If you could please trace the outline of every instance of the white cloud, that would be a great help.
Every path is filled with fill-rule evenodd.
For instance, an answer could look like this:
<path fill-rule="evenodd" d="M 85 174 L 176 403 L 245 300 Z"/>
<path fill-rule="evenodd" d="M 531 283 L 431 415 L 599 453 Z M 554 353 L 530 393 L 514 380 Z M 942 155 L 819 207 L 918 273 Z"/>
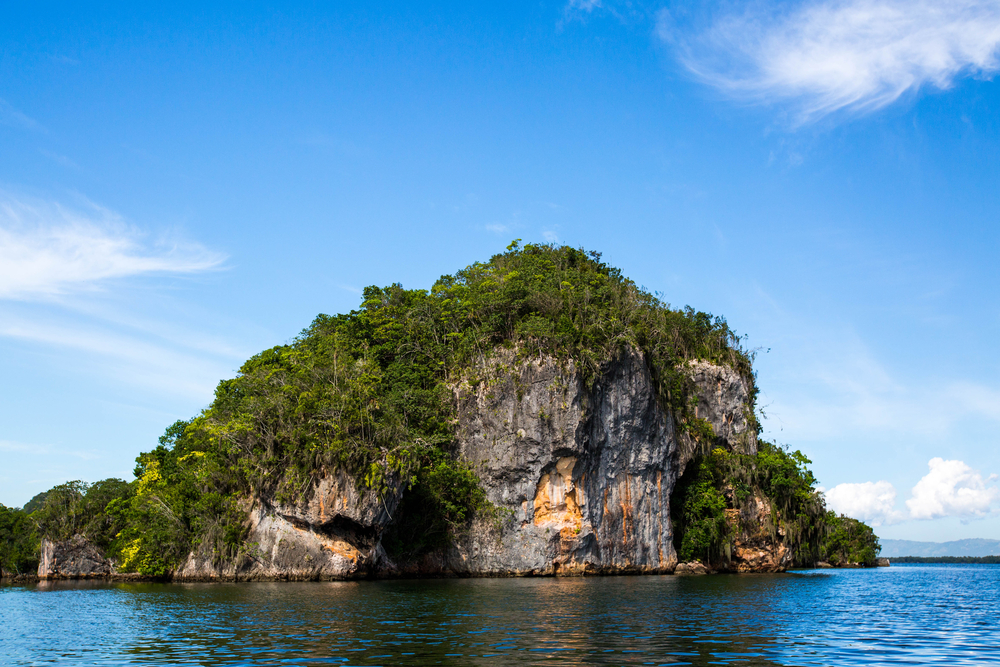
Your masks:
<path fill-rule="evenodd" d="M 19 299 L 56 295 L 84 287 L 92 287 L 103 280 L 154 273 L 190 273 L 204 271 L 218 266 L 225 258 L 197 244 L 161 241 L 150 246 L 143 242 L 143 235 L 123 222 L 118 215 L 94 205 L 89 213 L 82 213 L 55 203 L 26 201 L 5 196 L 0 201 L 0 298 Z"/>
<path fill-rule="evenodd" d="M 228 375 L 246 354 L 243 345 L 234 345 L 230 332 L 212 334 L 207 329 L 218 328 L 214 317 L 182 301 L 165 297 L 148 283 L 137 287 L 133 279 L 146 275 L 189 274 L 218 267 L 224 257 L 193 243 L 148 242 L 146 236 L 112 212 L 90 203 L 74 209 L 57 203 L 17 198 L 0 191 L 0 339 L 7 354 L 15 343 L 23 349 L 45 350 L 63 371 L 91 378 L 102 375 L 114 385 L 138 386 L 156 395 L 203 399 L 210 397 L 217 380 Z"/>
<path fill-rule="evenodd" d="M 895 509 L 897 492 L 893 485 L 885 480 L 880 482 L 844 483 L 836 486 L 824 493 L 828 507 L 838 513 L 862 520 L 874 526 L 898 522 L 904 516 Z"/>
<path fill-rule="evenodd" d="M 766 102 L 790 101 L 798 107 L 801 122 L 843 109 L 866 111 L 884 107 L 905 94 L 929 85 L 946 90 L 959 77 L 969 75 L 990 76 L 1000 68 L 1000 3 L 995 0 L 825 0 L 804 3 L 788 14 L 777 3 L 754 4 L 742 13 L 730 13 L 713 19 L 709 28 L 690 38 L 677 29 L 669 12 L 660 12 L 656 31 L 662 40 L 677 48 L 682 63 L 702 80 L 734 96 Z"/>
<path fill-rule="evenodd" d="M 542 235 L 546 242 L 551 243 L 557 243 L 559 240 L 558 236 L 555 231 L 547 230 L 542 232 Z"/>
<path fill-rule="evenodd" d="M 984 517 L 996 511 L 1000 492 L 995 486 L 988 486 L 987 482 L 995 478 L 984 480 L 981 474 L 959 460 L 946 460 L 936 457 L 929 461 L 930 472 L 913 487 L 911 499 L 906 502 L 912 518 L 921 519 L 931 519 L 952 516 L 966 518 Z"/>

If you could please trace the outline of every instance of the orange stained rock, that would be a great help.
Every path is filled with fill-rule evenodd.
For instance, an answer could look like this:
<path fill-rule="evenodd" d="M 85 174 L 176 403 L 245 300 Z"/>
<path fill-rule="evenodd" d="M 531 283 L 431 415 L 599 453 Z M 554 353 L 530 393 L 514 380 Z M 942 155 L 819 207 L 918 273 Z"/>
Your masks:
<path fill-rule="evenodd" d="M 337 540 L 329 542 L 322 547 L 326 550 L 328 550 L 337 555 L 356 563 L 360 555 L 360 552 L 348 543 Z"/>
<path fill-rule="evenodd" d="M 570 528 L 574 536 L 582 527 L 582 512 L 578 502 L 577 489 L 572 480 L 572 472 L 576 462 L 576 457 L 563 457 L 556 462 L 556 469 L 551 473 L 543 474 L 537 486 L 533 505 L 534 509 L 534 525 L 545 525 L 560 528 L 560 534 L 564 536 L 563 529 Z"/>
<path fill-rule="evenodd" d="M 657 514 L 658 528 L 658 532 L 657 549 L 659 565 L 662 567 L 664 559 L 662 550 L 663 540 L 663 519 L 662 496 L 662 471 L 658 471 L 656 483 L 657 489 L 657 502 L 658 510 Z"/>
<path fill-rule="evenodd" d="M 630 477 L 626 474 L 624 483 L 625 489 L 620 501 L 622 512 L 623 544 L 628 543 L 628 524 L 632 519 L 631 512 L 633 508 L 631 498 L 631 490 Z"/>

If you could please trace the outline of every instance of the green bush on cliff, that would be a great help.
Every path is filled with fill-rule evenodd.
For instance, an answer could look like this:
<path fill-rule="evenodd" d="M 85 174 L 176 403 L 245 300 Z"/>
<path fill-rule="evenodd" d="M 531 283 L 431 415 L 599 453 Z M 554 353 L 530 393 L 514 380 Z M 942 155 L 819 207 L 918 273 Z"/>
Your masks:
<path fill-rule="evenodd" d="M 120 570 L 152 576 L 163 576 L 180 565 L 192 548 L 201 545 L 209 547 L 220 560 L 233 557 L 240 551 L 245 533 L 245 513 L 239 504 L 240 490 L 234 484 L 235 476 L 203 429 L 201 418 L 189 422 L 179 421 L 168 427 L 155 449 L 138 457 L 131 493 L 111 503 L 107 511 L 122 527 L 110 546 L 110 553 L 118 559 Z"/>
<path fill-rule="evenodd" d="M 738 525 L 726 520 L 725 510 L 741 510 L 747 502 L 763 499 L 768 504 L 769 523 L 761 528 L 769 532 L 771 539 L 778 539 L 792 550 L 795 563 L 810 564 L 824 557 L 824 541 L 835 528 L 821 496 L 815 489 L 816 479 L 808 468 L 809 460 L 799 451 L 789 452 L 767 441 L 759 441 L 756 455 L 748 455 L 717 448 L 691 462 L 685 474 L 679 481 L 672 506 L 672 515 L 675 531 L 675 547 L 681 560 L 701 560 L 707 563 L 722 564 L 729 560 Z M 871 529 L 858 522 L 854 522 L 871 533 Z"/>
<path fill-rule="evenodd" d="M 720 489 L 722 484 L 721 473 L 714 454 L 689 463 L 689 469 L 678 482 L 671 506 L 675 531 L 676 547 L 680 561 L 701 561 L 705 563 L 718 562 L 724 555 L 725 540 L 727 535 L 726 500 Z"/>

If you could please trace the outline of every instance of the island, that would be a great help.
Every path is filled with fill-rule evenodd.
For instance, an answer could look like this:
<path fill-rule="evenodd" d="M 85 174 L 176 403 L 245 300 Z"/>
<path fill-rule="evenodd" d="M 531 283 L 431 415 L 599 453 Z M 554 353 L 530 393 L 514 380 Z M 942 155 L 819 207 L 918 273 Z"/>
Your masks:
<path fill-rule="evenodd" d="M 263 351 L 245 362 L 235 378 L 220 381 L 211 405 L 192 419 L 170 425 L 155 448 L 138 456 L 134 481 L 69 482 L 42 493 L 20 509 L 0 507 L 0 565 L 5 576 L 151 578 L 179 581 L 322 580 L 380 577 L 586 575 L 643 573 L 776 572 L 828 563 L 835 566 L 875 566 L 880 546 L 870 526 L 827 510 L 805 456 L 761 439 L 753 356 L 725 320 L 688 307 L 676 310 L 602 261 L 601 254 L 571 247 L 514 242 L 502 253 L 440 278 L 429 290 L 369 286 L 358 309 L 344 315 L 320 315 L 290 343 Z"/>

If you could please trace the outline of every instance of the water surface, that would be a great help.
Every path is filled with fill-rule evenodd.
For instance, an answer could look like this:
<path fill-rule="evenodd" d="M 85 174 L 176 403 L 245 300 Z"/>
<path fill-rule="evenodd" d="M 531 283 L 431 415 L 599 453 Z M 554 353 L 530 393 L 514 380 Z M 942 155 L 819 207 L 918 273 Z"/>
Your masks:
<path fill-rule="evenodd" d="M 1000 566 L 962 565 L 921 565 L 862 570 L 810 571 L 780 575 L 656 576 L 558 579 L 495 579 L 229 584 L 101 584 L 67 583 L 0 587 L 0 663 L 15 665 L 525 665 L 533 664 L 658 665 L 1000 665 Z"/>

